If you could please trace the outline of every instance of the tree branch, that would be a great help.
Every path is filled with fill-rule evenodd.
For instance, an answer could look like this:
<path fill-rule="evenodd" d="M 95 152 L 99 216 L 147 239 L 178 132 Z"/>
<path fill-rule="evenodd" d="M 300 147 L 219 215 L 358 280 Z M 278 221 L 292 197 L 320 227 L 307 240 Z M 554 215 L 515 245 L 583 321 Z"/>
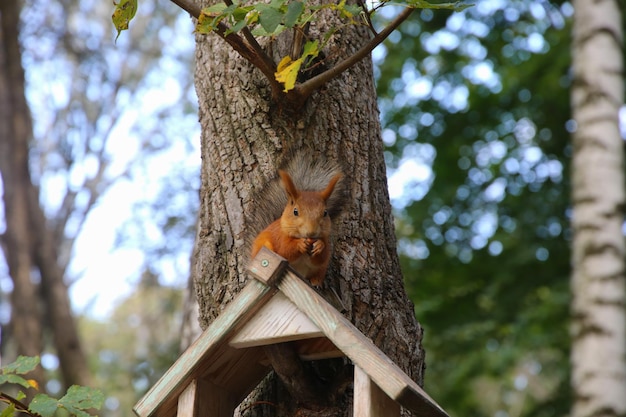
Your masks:
<path fill-rule="evenodd" d="M 222 22 L 219 22 L 214 32 L 224 40 L 236 51 L 243 57 L 259 69 L 266 77 L 270 83 L 274 97 L 276 98 L 282 90 L 282 86 L 275 78 L 276 65 L 269 56 L 265 53 L 247 27 L 243 28 L 243 32 L 246 40 L 240 36 L 234 33 L 228 33 L 230 28 Z M 170 0 L 187 12 L 194 18 L 199 19 L 202 10 L 196 3 L 191 0 Z"/>
<path fill-rule="evenodd" d="M 357 63 L 371 53 L 373 49 L 381 43 L 402 23 L 408 18 L 415 9 L 413 8 L 405 8 L 392 22 L 355 53 L 333 67 L 322 73 L 298 85 L 290 92 L 296 96 L 300 96 L 301 101 L 305 99 L 326 83 L 331 80 Z"/>
<path fill-rule="evenodd" d="M 177 5 L 181 8 L 186 11 L 193 17 L 197 19 L 199 18 L 201 12 L 201 8 L 194 2 L 189 0 L 171 0 L 173 3 Z"/>
<path fill-rule="evenodd" d="M 355 53 L 328 70 L 296 86 L 284 96 L 282 91 L 283 86 L 275 79 L 276 65 L 270 57 L 265 53 L 247 27 L 242 30 L 245 39 L 234 33 L 228 33 L 230 28 L 222 22 L 218 23 L 215 32 L 230 45 L 244 58 L 250 62 L 260 70 L 268 80 L 272 89 L 273 98 L 277 100 L 282 96 L 297 107 L 303 104 L 310 95 L 325 84 L 357 63 L 371 53 L 373 49 L 381 43 L 402 23 L 410 16 L 414 9 L 409 7 L 403 10 L 392 22 L 379 33 L 375 34 L 372 39 Z M 197 19 L 201 16 L 201 8 L 191 0 L 170 0 Z M 228 4 L 232 0 L 225 0 Z"/>

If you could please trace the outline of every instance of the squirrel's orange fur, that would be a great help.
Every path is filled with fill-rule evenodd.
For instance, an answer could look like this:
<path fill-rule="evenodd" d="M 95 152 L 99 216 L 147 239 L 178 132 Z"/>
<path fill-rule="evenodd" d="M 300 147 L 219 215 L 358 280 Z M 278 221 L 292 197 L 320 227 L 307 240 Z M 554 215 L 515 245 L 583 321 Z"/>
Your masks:
<path fill-rule="evenodd" d="M 320 191 L 301 191 L 296 188 L 289 174 L 285 171 L 279 169 L 279 174 L 288 199 L 281 217 L 272 223 L 257 235 L 252 245 L 251 254 L 253 258 L 263 246 L 284 257 L 295 270 L 310 281 L 313 285 L 318 286 L 323 283 L 330 258 L 330 245 L 331 221 L 327 211 L 326 202 L 333 192 L 335 185 L 344 176 L 340 173 L 333 176 L 324 190 Z"/>

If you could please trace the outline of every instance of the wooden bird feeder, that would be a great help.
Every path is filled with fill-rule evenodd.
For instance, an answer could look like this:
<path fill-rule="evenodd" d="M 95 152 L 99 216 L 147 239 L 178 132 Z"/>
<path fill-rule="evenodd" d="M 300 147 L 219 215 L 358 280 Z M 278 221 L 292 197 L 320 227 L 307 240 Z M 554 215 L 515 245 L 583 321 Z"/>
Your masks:
<path fill-rule="evenodd" d="M 346 356 L 354 363 L 354 417 L 395 417 L 400 415 L 401 406 L 421 417 L 447 417 L 447 413 L 387 356 L 342 315 L 288 267 L 287 261 L 264 247 L 252 262 L 249 271 L 256 279 L 250 281 L 194 343 L 186 350 L 166 373 L 133 408 L 138 417 L 232 417 L 235 409 L 271 370 L 264 353 L 264 346 L 291 341 L 303 361 Z"/>

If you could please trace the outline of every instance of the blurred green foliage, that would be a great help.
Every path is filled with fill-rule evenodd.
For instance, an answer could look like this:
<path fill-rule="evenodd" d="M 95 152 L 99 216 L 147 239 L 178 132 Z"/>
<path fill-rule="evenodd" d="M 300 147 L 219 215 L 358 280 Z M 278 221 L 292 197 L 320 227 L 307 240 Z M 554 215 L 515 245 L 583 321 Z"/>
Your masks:
<path fill-rule="evenodd" d="M 427 358 L 426 390 L 453 416 L 541 416 L 566 415 L 569 409 L 568 321 L 570 240 L 569 215 L 569 144 L 570 22 L 573 7 L 568 3 L 541 1 L 482 1 L 461 13 L 423 11 L 414 15 L 386 44 L 377 57 L 377 82 L 393 202 L 396 209 L 399 246 L 408 291 L 414 303 L 417 317 L 424 327 Z M 402 191 L 392 191 L 395 183 Z"/>
<path fill-rule="evenodd" d="M 101 387 L 106 396 L 102 415 L 124 417 L 133 415 L 132 408 L 135 404 L 175 361 L 180 353 L 180 343 L 183 297 L 180 289 L 164 286 L 158 283 L 158 276 L 147 269 L 142 275 L 141 280 L 133 293 L 121 300 L 110 317 L 102 320 L 83 317 L 80 322 L 80 328 L 86 348 L 90 353 L 90 366 L 93 370 L 95 386 Z"/>

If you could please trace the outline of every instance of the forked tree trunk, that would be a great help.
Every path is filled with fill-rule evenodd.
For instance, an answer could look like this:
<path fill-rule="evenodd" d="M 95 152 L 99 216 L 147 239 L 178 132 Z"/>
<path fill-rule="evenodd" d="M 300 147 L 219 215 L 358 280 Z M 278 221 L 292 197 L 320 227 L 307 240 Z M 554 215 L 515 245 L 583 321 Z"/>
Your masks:
<path fill-rule="evenodd" d="M 1 2 L 0 7 L 0 172 L 2 176 L 4 206 L 6 229 L 0 237 L 0 241 L 13 283 L 13 290 L 11 294 L 11 325 L 3 330 L 3 339 L 14 339 L 18 355 L 37 356 L 43 351 L 42 328 L 42 319 L 37 286 L 32 278 L 33 266 L 32 239 L 28 216 L 30 175 L 28 169 L 28 142 L 32 132 L 30 115 L 24 94 L 24 75 L 21 65 L 18 38 L 19 7 L 17 2 Z M 30 377 L 42 385 L 45 381 L 43 369 L 39 366 Z"/>
<path fill-rule="evenodd" d="M 271 103 L 268 84 L 259 71 L 254 69 L 217 36 L 197 35 L 196 87 L 199 100 L 202 141 L 201 196 L 199 224 L 192 274 L 195 280 L 202 327 L 206 327 L 250 278 L 245 274 L 245 238 L 250 226 L 245 223 L 245 216 L 257 203 L 251 199 L 276 174 L 277 164 L 283 154 L 303 147 L 341 162 L 351 183 L 348 203 L 335 230 L 334 255 L 326 281 L 340 296 L 346 308 L 346 316 L 421 385 L 423 377 L 424 355 L 421 345 L 422 331 L 414 316 L 413 306 L 405 292 L 397 254 L 393 222 L 388 194 L 379 120 L 371 63 L 369 59 L 352 68 L 311 97 L 302 110 L 294 114 L 279 103 Z M 331 42 L 325 53 L 333 63 L 352 53 L 367 40 L 368 32 L 363 28 L 348 28 Z M 245 415 L 281 415 L 280 410 L 287 400 L 273 382 L 267 382 L 265 393 L 256 399 L 273 402 L 278 408 L 257 406 L 248 409 Z M 289 49 L 289 40 L 281 37 L 272 46 L 275 61 Z M 348 415 L 349 395 L 338 403 L 340 410 L 329 411 L 318 415 Z M 331 23 L 323 20 L 319 25 L 326 27 Z"/>
<path fill-rule="evenodd" d="M 31 180 L 29 169 L 29 147 L 33 135 L 29 109 L 26 101 L 24 77 L 18 40 L 18 27 L 21 2 L 0 2 L 0 127 L 0 169 L 4 193 L 6 232 L 0 237 L 14 287 L 12 294 L 11 330 L 16 341 L 18 354 L 30 356 L 41 355 L 43 350 L 43 330 L 49 327 L 60 363 L 60 370 L 66 387 L 76 384 L 89 385 L 90 375 L 85 355 L 82 349 L 76 324 L 72 315 L 68 291 L 58 259 L 57 249 L 60 245 L 46 224 L 46 220 L 38 199 L 38 190 Z M 35 377 L 43 388 L 44 376 L 40 368 Z M 40 283 L 33 277 L 39 275 Z"/>
<path fill-rule="evenodd" d="M 577 129 L 573 136 L 573 214 L 572 225 L 574 232 L 573 248 L 572 305 L 572 384 L 574 395 L 572 417 L 626 416 L 626 368 L 625 251 L 623 230 L 624 218 L 624 142 L 620 136 L 618 111 L 624 102 L 623 33 L 621 13 L 625 9 L 621 0 L 578 0 L 574 2 L 573 53 L 574 82 L 572 88 L 572 107 Z"/>

